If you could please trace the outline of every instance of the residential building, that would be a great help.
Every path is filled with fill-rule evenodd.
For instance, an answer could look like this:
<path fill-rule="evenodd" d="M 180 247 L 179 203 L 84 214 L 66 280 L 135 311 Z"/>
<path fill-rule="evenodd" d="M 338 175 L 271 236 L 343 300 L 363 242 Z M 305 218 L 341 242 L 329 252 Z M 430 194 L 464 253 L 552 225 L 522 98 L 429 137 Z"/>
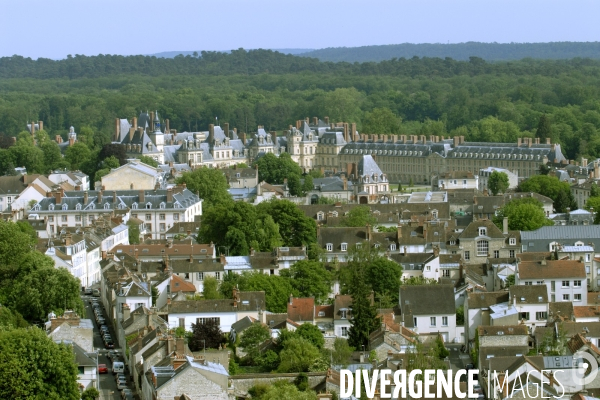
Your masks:
<path fill-rule="evenodd" d="M 354 198 L 358 204 L 386 203 L 390 202 L 390 194 L 389 181 L 376 162 L 372 155 L 363 155 L 357 163 L 348 164 L 347 171 L 348 176 L 353 182 L 353 186 L 355 194 Z"/>
<path fill-rule="evenodd" d="M 530 333 L 534 333 L 536 326 L 545 326 L 548 319 L 549 313 L 548 293 L 547 288 L 543 285 L 514 285 L 509 288 L 510 303 L 515 309 L 518 314 L 518 321 L 529 328 Z"/>
<path fill-rule="evenodd" d="M 48 180 L 52 182 L 57 185 L 62 186 L 66 183 L 76 190 L 86 191 L 90 190 L 90 179 L 88 175 L 80 171 L 54 171 L 48 175 Z"/>
<path fill-rule="evenodd" d="M 509 185 L 507 189 L 513 189 L 517 187 L 519 182 L 519 175 L 507 169 L 502 168 L 498 168 L 490 166 L 490 167 L 480 169 L 479 172 L 478 189 L 482 192 L 487 189 L 489 190 L 488 185 L 490 175 L 494 172 L 497 172 L 506 174 L 508 178 L 508 183 Z"/>
<path fill-rule="evenodd" d="M 431 180 L 432 190 L 441 190 L 441 191 L 457 189 L 479 189 L 479 175 L 475 175 L 473 172 L 467 171 L 456 171 L 451 171 L 432 176 Z"/>
<path fill-rule="evenodd" d="M 142 162 L 137 159 L 132 159 L 126 164 L 114 169 L 108 174 L 102 177 L 100 185 L 96 185 L 96 189 L 111 190 L 117 191 L 128 190 L 153 190 L 156 188 L 165 189 L 166 183 L 165 174 L 161 169 L 153 167 Z"/>
<path fill-rule="evenodd" d="M 221 170 L 227 179 L 230 188 L 242 189 L 243 188 L 255 188 L 259 184 L 258 173 L 258 168 L 239 168 L 235 165 L 231 168 L 225 168 L 221 169 Z"/>
<path fill-rule="evenodd" d="M 529 348 L 529 333 L 527 327 L 522 325 L 487 326 L 483 325 L 478 327 L 479 355 L 478 365 L 484 369 L 489 363 L 490 359 L 501 356 L 505 357 L 509 356 L 516 357 L 527 355 Z"/>
<path fill-rule="evenodd" d="M 499 292 L 477 292 L 467 293 L 464 305 L 465 333 L 465 340 L 467 344 L 475 338 L 475 332 L 478 326 L 483 325 L 492 325 L 491 315 L 493 311 L 490 307 L 497 304 L 508 303 L 509 297 L 509 293 L 505 291 Z"/>
<path fill-rule="evenodd" d="M 568 246 L 577 246 L 581 245 L 592 246 L 595 248 L 600 248 L 600 225 L 584 225 L 572 226 L 569 225 L 565 226 L 545 226 L 533 231 L 521 231 L 522 252 L 534 252 L 555 251 L 557 245 Z"/>
<path fill-rule="evenodd" d="M 573 246 L 567 246 L 559 245 L 555 247 L 556 259 L 561 260 L 565 259 L 572 260 L 576 260 L 581 262 L 584 264 L 588 285 L 588 290 L 598 290 L 599 286 L 598 284 L 600 276 L 597 268 L 594 268 L 594 264 L 595 250 L 593 246 L 580 244 Z"/>
<path fill-rule="evenodd" d="M 485 264 L 488 258 L 503 258 L 514 257 L 514 250 L 518 250 L 516 237 L 511 238 L 507 228 L 507 221 L 505 221 L 504 232 L 497 227 L 491 220 L 484 219 L 471 222 L 458 236 L 458 243 L 462 252 L 462 257 L 465 264 Z"/>
<path fill-rule="evenodd" d="M 453 343 L 456 342 L 462 342 L 463 338 L 457 335 L 455 302 L 454 299 L 454 289 L 452 285 L 442 284 L 437 285 L 403 285 L 400 287 L 399 300 L 399 306 L 402 311 L 402 322 L 404 326 L 412 330 L 420 335 L 427 335 L 433 333 L 439 333 L 445 342 Z"/>
<path fill-rule="evenodd" d="M 334 333 L 336 337 L 348 338 L 348 334 L 351 326 L 350 320 L 352 313 L 351 307 L 352 305 L 352 295 L 342 295 L 336 294 L 333 303 L 334 311 L 333 315 Z"/>
<path fill-rule="evenodd" d="M 532 261 L 520 262 L 517 267 L 515 278 L 515 284 L 520 285 L 545 285 L 551 302 L 569 301 L 579 306 L 587 305 L 587 277 L 583 263 L 577 260 L 544 260 L 538 261 Z"/>
<path fill-rule="evenodd" d="M 313 297 L 305 298 L 294 298 L 291 294 L 287 305 L 287 309 L 288 319 L 298 324 L 308 323 L 315 324 L 315 301 Z"/>
<path fill-rule="evenodd" d="M 202 200 L 190 191 L 184 185 L 173 188 L 153 190 L 129 190 L 115 191 L 66 192 L 61 189 L 53 191 L 50 196 L 43 199 L 31 208 L 30 213 L 34 213 L 41 218 L 47 218 L 53 233 L 58 234 L 62 227 L 71 227 L 88 226 L 96 219 L 105 214 L 126 213 L 129 209 L 131 217 L 143 220 L 151 238 L 156 239 L 165 239 L 167 230 L 177 222 L 185 222 L 194 221 L 196 216 L 202 215 Z"/>

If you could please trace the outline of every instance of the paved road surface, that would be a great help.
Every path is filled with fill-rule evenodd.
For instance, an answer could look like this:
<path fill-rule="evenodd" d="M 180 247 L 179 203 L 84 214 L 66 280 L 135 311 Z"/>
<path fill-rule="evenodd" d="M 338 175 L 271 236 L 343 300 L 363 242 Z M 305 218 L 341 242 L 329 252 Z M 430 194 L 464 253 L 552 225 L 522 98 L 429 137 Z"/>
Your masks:
<path fill-rule="evenodd" d="M 95 349 L 99 349 L 99 354 L 100 354 L 98 362 L 100 364 L 105 364 L 110 371 L 106 374 L 100 374 L 100 391 L 102 400 L 121 400 L 121 393 L 117 388 L 116 382 L 114 376 L 111 372 L 112 364 L 110 360 L 107 356 L 107 348 L 106 350 L 100 333 L 98 324 L 96 323 L 95 316 L 92 309 L 90 301 L 93 298 L 90 296 L 82 296 L 86 310 L 86 317 L 92 320 L 94 328 L 93 344 Z M 107 318 L 107 323 L 112 337 L 115 338 L 117 337 L 112 325 Z M 132 382 L 128 381 L 128 388 L 133 389 Z M 105 312 L 102 313 L 106 316 Z"/>

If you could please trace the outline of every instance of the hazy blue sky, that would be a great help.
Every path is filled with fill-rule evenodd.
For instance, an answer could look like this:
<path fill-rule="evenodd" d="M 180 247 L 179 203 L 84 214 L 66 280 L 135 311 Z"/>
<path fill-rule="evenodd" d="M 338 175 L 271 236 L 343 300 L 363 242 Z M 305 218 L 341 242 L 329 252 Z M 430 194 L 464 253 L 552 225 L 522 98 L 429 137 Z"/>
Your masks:
<path fill-rule="evenodd" d="M 221 50 L 242 48 L 315 48 L 409 43 L 455 43 L 469 41 L 500 42 L 599 41 L 600 37 L 600 1 L 594 0 L 327 0 L 165 0 L 118 0 L 1 0 L 0 56 L 20 55 L 32 57 L 64 58 L 68 54 L 144 54 L 176 50 Z"/>

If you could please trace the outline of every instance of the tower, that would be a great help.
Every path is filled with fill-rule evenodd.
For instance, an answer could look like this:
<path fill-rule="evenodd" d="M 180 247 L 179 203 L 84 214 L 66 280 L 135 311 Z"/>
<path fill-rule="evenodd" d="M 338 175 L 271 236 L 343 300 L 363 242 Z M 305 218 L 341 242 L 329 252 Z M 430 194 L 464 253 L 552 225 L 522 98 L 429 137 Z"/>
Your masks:
<path fill-rule="evenodd" d="M 161 126 L 157 110 L 152 114 L 154 114 L 154 119 L 152 122 L 153 130 L 150 134 L 150 138 L 156 147 L 157 150 L 162 154 L 164 150 L 164 135 L 161 130 Z"/>

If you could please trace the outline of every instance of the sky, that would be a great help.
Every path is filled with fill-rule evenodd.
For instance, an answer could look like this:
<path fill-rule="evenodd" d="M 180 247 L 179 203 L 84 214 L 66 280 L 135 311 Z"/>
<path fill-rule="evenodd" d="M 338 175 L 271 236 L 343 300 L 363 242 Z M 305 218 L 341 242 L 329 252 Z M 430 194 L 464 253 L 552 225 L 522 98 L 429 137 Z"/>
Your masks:
<path fill-rule="evenodd" d="M 35 58 L 41 57 L 59 59 L 71 54 L 95 55 L 100 54 L 151 54 L 167 51 L 187 51 L 267 48 L 271 49 L 345 47 L 407 43 L 514 42 L 600 41 L 600 26 L 597 21 L 600 14 L 600 0 L 331 0 L 112 0 L 0 0 L 0 57 L 18 55 Z"/>

